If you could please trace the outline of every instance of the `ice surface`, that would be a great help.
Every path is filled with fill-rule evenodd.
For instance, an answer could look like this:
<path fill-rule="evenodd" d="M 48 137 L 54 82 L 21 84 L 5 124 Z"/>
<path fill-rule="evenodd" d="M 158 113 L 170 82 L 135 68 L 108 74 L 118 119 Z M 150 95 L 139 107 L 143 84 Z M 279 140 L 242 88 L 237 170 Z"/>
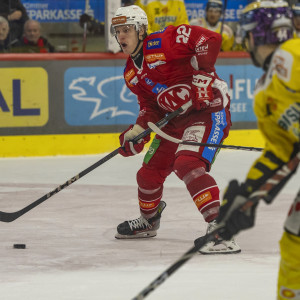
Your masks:
<path fill-rule="evenodd" d="M 125 220 L 138 217 L 135 175 L 141 164 L 143 157 L 139 156 L 128 158 L 116 156 L 87 175 L 52 197 L 12 223 L 0 223 L 0 300 L 7 300 L 120 300 L 130 300 L 173 263 L 184 253 L 192 247 L 194 239 L 206 233 L 206 225 L 189 196 L 182 182 L 173 174 L 166 181 L 164 195 L 167 207 L 164 211 L 158 236 L 147 240 L 115 240 L 116 225 Z M 270 207 L 261 202 L 255 228 L 244 232 L 236 238 L 242 249 L 242 254 L 212 256 L 196 255 L 146 298 L 150 300 L 232 300 L 275 299 L 279 253 L 278 242 L 282 233 L 282 226 L 289 207 L 299 187 L 299 173 L 288 184 L 274 203 Z M 12 158 L 0 159 L 0 211 L 19 210 L 52 190 L 103 157 L 99 155 L 93 156 L 27 158 Z M 230 179 L 237 178 L 243 181 L 250 166 L 259 154 L 245 151 L 222 150 L 214 164 L 212 172 L 222 192 Z M 13 243 L 26 243 L 27 249 L 13 249 Z"/>

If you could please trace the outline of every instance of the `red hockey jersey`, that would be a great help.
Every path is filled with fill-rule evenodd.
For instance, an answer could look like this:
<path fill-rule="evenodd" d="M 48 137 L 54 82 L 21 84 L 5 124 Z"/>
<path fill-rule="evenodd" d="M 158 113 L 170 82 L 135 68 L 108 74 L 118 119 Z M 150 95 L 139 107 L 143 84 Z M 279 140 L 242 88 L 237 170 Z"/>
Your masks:
<path fill-rule="evenodd" d="M 124 77 L 128 87 L 133 93 L 137 95 L 140 108 L 140 112 L 136 123 L 146 129 L 148 121 L 155 122 L 164 117 L 166 113 L 174 110 L 186 102 L 191 99 L 191 88 L 193 77 L 193 70 L 198 69 L 210 73 L 215 71 L 215 64 L 221 45 L 221 35 L 198 26 L 181 25 L 176 27 L 170 25 L 163 30 L 149 35 L 143 42 L 143 62 L 141 68 L 135 65 L 134 61 L 129 56 L 124 72 Z M 217 104 L 202 111 L 197 111 L 193 108 L 189 109 L 185 114 L 177 117 L 169 122 L 171 126 L 166 126 L 175 129 L 186 125 L 186 118 L 202 120 L 209 118 L 211 113 L 224 109 L 223 99 L 220 97 L 220 91 L 214 91 L 216 97 L 220 100 Z M 165 97 L 158 97 L 162 92 L 167 89 L 175 86 L 175 89 L 183 91 L 182 103 L 177 103 Z"/>

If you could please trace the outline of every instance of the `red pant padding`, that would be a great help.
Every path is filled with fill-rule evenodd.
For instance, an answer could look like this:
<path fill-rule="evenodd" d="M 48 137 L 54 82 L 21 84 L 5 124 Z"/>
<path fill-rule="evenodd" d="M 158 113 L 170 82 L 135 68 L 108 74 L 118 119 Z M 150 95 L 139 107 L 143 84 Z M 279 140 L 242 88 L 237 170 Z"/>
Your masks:
<path fill-rule="evenodd" d="M 177 176 L 182 180 L 184 179 L 184 178 L 190 171 L 203 167 L 205 173 L 206 164 L 198 158 L 194 156 L 181 155 L 176 158 L 174 164 L 173 169 Z"/>
<path fill-rule="evenodd" d="M 219 189 L 216 182 L 212 176 L 205 172 L 205 163 L 198 158 L 191 156 L 183 156 L 185 155 L 176 157 L 174 165 L 174 170 L 178 177 L 184 181 L 191 196 L 198 209 L 204 217 L 205 221 L 209 222 L 217 217 L 220 204 L 219 201 Z"/>

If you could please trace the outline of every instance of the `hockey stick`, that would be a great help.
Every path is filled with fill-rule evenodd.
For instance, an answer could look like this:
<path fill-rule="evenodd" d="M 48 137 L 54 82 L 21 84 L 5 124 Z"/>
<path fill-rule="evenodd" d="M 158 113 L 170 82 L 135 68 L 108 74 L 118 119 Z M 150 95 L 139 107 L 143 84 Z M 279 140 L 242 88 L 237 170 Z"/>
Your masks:
<path fill-rule="evenodd" d="M 82 52 L 86 52 L 87 35 L 87 22 L 85 22 L 83 28 L 83 39 Z M 85 3 L 85 11 L 83 11 L 87 14 L 90 8 L 89 1 L 90 0 L 86 0 Z"/>
<path fill-rule="evenodd" d="M 185 253 L 174 263 L 165 271 L 162 273 L 145 288 L 136 296 L 131 300 L 141 300 L 145 299 L 146 296 L 153 291 L 175 272 L 184 264 L 194 256 L 198 250 L 204 246 L 207 242 L 214 240 L 216 231 L 214 231 L 209 234 L 201 237 L 196 240 L 195 241 L 194 246 L 191 248 Z"/>
<path fill-rule="evenodd" d="M 145 288 L 135 297 L 131 300 L 143 300 L 147 295 L 153 291 L 165 281 L 169 277 L 174 273 L 183 265 L 195 255 L 197 251 L 203 247 L 207 243 L 214 240 L 216 234 L 221 232 L 222 230 L 226 229 L 226 224 L 218 224 L 218 226 L 215 230 L 210 233 L 198 238 L 194 242 L 194 246 L 191 248 L 166 270 L 162 273 Z M 273 176 L 268 179 L 266 183 L 261 186 L 258 190 L 254 192 L 249 196 L 249 200 L 241 207 L 241 210 L 245 210 L 247 209 L 256 203 L 261 199 L 268 199 L 271 195 L 272 190 L 276 188 L 279 183 L 290 175 L 294 171 L 295 171 L 300 161 L 300 151 L 289 162 L 281 167 Z"/>
<path fill-rule="evenodd" d="M 164 132 L 153 123 L 148 121 L 148 125 L 152 130 L 154 132 L 161 136 L 161 137 L 174 143 L 185 145 L 198 146 L 208 147 L 213 148 L 221 148 L 238 150 L 255 151 L 261 152 L 264 148 L 250 147 L 238 146 L 232 145 L 212 144 L 207 143 L 203 143 L 188 141 L 181 140 L 173 137 L 169 135 Z"/>
<path fill-rule="evenodd" d="M 118 154 L 120 147 L 119 147 L 95 163 L 67 181 L 50 192 L 46 194 L 37 200 L 33 202 L 19 211 L 11 212 L 6 212 L 0 211 L 0 222 L 11 222 L 15 220 L 37 206 L 45 201 L 65 188 L 81 178 L 109 160 Z M 159 127 L 165 125 L 168 121 L 172 119 L 184 111 L 191 106 L 192 102 L 190 100 L 178 109 L 171 113 L 167 115 L 155 124 Z M 153 131 L 149 128 L 131 140 L 134 144 L 145 137 Z"/>
<path fill-rule="evenodd" d="M 224 2 L 224 6 L 222 20 L 221 24 L 220 35 L 222 36 L 225 19 L 225 16 L 227 5 L 228 0 L 225 0 Z"/>

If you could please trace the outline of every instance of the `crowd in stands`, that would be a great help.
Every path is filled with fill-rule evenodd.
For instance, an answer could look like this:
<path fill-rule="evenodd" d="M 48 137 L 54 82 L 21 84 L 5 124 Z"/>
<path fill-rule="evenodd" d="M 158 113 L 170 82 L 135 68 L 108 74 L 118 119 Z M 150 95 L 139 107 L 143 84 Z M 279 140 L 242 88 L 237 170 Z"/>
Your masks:
<path fill-rule="evenodd" d="M 148 16 L 149 26 L 148 33 L 152 33 L 154 31 L 160 30 L 169 25 L 177 26 L 181 24 L 187 24 L 201 26 L 205 28 L 221 34 L 222 36 L 222 42 L 221 51 L 245 51 L 244 47 L 242 43 L 242 38 L 240 34 L 240 28 L 239 24 L 227 24 L 224 20 L 224 4 L 222 0 L 208 0 L 205 7 L 205 18 L 192 19 L 189 21 L 186 13 L 184 0 L 154 0 L 150 1 L 144 0 L 122 0 L 122 6 L 133 5 L 137 5 L 144 9 Z M 300 3 L 294 3 L 297 1 L 287 1 L 290 6 L 292 6 L 293 12 L 294 37 L 300 37 Z"/>
<path fill-rule="evenodd" d="M 42 36 L 40 23 L 29 19 L 25 8 L 20 0 L 0 0 L 0 53 L 10 52 L 11 53 L 46 53 L 55 51 L 54 47 Z"/>
<path fill-rule="evenodd" d="M 240 28 L 238 22 L 233 24 L 224 22 L 224 4 L 222 0 L 207 0 L 205 7 L 205 14 L 204 18 L 192 19 L 189 21 L 186 10 L 184 0 L 121 0 L 122 6 L 137 5 L 141 7 L 147 14 L 149 23 L 148 30 L 148 34 L 163 29 L 169 25 L 177 26 L 181 24 L 187 24 L 200 26 L 219 33 L 222 35 L 222 42 L 221 51 L 244 51 L 240 34 Z M 42 28 L 40 23 L 29 18 L 25 8 L 20 0 L 0 0 L 0 53 L 10 52 L 13 53 L 42 53 L 55 52 L 55 48 L 46 38 L 42 36 Z M 87 24 L 87 29 L 89 33 L 99 33 L 104 34 L 104 23 L 96 20 L 91 16 L 85 13 L 80 18 L 79 23 L 82 28 Z M 294 38 L 300 38 L 300 4 L 295 1 L 287 1 L 293 9 Z"/>

